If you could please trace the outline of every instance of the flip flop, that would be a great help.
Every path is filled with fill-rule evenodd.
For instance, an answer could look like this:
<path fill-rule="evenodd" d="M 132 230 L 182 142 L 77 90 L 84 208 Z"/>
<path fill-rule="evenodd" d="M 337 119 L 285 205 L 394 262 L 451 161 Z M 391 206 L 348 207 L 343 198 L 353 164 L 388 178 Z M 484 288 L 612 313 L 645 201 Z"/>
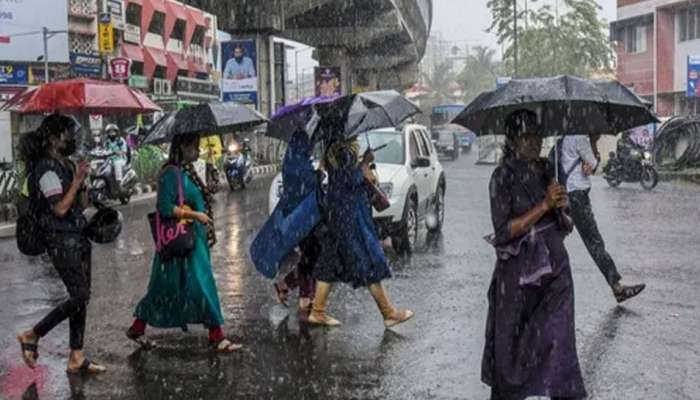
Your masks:
<path fill-rule="evenodd" d="M 211 343 L 212 347 L 216 352 L 221 353 L 232 353 L 236 351 L 240 350 L 244 347 L 243 346 L 239 344 L 235 344 L 229 340 L 227 339 L 223 339 L 220 341 L 215 343 Z M 222 347 L 222 343 L 225 343 L 223 342 L 228 342 L 228 344 Z"/>
<path fill-rule="evenodd" d="M 17 337 L 21 347 L 22 357 L 24 361 L 27 366 L 33 369 L 39 357 L 38 348 L 38 344 L 34 343 L 23 342 L 20 336 Z M 33 358 L 28 358 L 30 354 Z"/>
<path fill-rule="evenodd" d="M 153 349 L 157 347 L 155 342 L 146 339 L 144 334 L 138 332 L 131 327 L 126 332 L 127 338 L 137 344 L 145 350 L 149 350 Z"/>
<path fill-rule="evenodd" d="M 106 372 L 106 368 L 98 364 L 92 362 L 86 357 L 83 362 L 79 368 L 75 369 L 68 368 L 66 371 L 70 374 L 98 374 Z"/>
<path fill-rule="evenodd" d="M 637 285 L 627 286 L 623 286 L 619 292 L 615 293 L 615 297 L 618 303 L 621 303 L 631 298 L 636 296 L 642 292 L 646 288 L 645 284 L 639 284 Z"/>

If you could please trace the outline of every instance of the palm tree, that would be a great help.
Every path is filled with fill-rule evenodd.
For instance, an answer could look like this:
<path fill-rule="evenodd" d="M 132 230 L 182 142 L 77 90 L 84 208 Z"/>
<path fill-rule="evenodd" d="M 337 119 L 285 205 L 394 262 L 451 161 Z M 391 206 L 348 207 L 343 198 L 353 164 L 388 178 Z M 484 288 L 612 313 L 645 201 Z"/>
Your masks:
<path fill-rule="evenodd" d="M 433 100 L 435 104 L 439 104 L 443 103 L 450 98 L 450 85 L 454 82 L 455 78 L 450 61 L 445 61 L 438 64 L 432 72 L 432 74 L 428 74 L 424 73 L 422 76 L 426 84 L 434 91 L 434 98 Z"/>

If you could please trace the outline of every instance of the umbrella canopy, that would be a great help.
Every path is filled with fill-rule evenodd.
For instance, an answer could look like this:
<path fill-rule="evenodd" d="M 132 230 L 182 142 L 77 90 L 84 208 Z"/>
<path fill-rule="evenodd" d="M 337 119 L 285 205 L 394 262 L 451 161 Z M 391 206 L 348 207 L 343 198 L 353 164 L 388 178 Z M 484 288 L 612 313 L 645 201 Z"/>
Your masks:
<path fill-rule="evenodd" d="M 339 97 L 325 97 L 308 99 L 299 104 L 283 108 L 274 115 L 268 129 L 267 135 L 288 141 L 294 133 L 300 130 L 305 132 L 316 140 L 327 139 L 333 136 L 338 137 L 352 137 L 364 132 L 374 129 L 395 126 L 411 116 L 421 112 L 418 107 L 395 91 L 377 91 Z"/>
<path fill-rule="evenodd" d="M 202 104 L 182 109 L 167 115 L 154 124 L 144 140 L 144 144 L 159 144 L 170 142 L 176 135 L 208 135 L 220 133 L 226 133 L 236 130 L 242 130 L 251 128 L 266 123 L 267 119 L 261 114 L 245 105 L 233 102 L 216 102 L 214 103 Z"/>
<path fill-rule="evenodd" d="M 10 100 L 3 108 L 22 113 L 48 113 L 61 112 L 66 113 L 83 112 L 105 114 L 136 113 L 145 113 L 161 111 L 159 107 L 144 94 L 121 83 L 86 79 L 73 79 L 48 83 L 23 93 Z"/>
<path fill-rule="evenodd" d="M 548 136 L 556 136 L 568 134 L 613 134 L 642 125 L 658 121 L 647 105 L 637 96 L 623 85 L 616 81 L 593 81 L 570 76 L 558 76 L 560 77 L 514 80 L 494 91 L 482 93 L 455 118 L 452 122 L 464 126 L 480 135 L 504 134 L 506 117 L 512 112 L 522 108 L 537 112 L 542 134 Z"/>

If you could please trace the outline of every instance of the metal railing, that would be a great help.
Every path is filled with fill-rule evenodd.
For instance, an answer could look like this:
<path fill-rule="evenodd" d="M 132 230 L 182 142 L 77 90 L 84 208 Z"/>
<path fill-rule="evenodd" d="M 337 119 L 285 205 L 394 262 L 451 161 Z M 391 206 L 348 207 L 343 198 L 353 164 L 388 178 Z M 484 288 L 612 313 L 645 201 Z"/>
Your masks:
<path fill-rule="evenodd" d="M 0 164 L 0 203 L 14 203 L 16 200 L 19 193 L 19 186 L 17 170 L 14 165 L 3 160 Z"/>

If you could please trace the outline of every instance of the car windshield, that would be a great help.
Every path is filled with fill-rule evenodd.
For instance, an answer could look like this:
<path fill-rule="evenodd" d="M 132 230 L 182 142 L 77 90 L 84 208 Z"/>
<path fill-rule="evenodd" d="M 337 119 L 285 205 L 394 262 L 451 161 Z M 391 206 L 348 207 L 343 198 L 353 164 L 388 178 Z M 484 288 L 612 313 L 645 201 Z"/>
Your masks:
<path fill-rule="evenodd" d="M 401 132 L 391 131 L 371 131 L 359 137 L 360 151 L 362 155 L 366 150 L 368 145 L 375 150 L 375 162 L 385 164 L 394 164 L 403 165 L 405 162 L 405 157 L 404 136 Z"/>
<path fill-rule="evenodd" d="M 450 144 L 454 143 L 454 136 L 452 132 L 450 131 L 433 131 L 432 136 L 432 140 L 436 141 L 441 144 Z"/>

